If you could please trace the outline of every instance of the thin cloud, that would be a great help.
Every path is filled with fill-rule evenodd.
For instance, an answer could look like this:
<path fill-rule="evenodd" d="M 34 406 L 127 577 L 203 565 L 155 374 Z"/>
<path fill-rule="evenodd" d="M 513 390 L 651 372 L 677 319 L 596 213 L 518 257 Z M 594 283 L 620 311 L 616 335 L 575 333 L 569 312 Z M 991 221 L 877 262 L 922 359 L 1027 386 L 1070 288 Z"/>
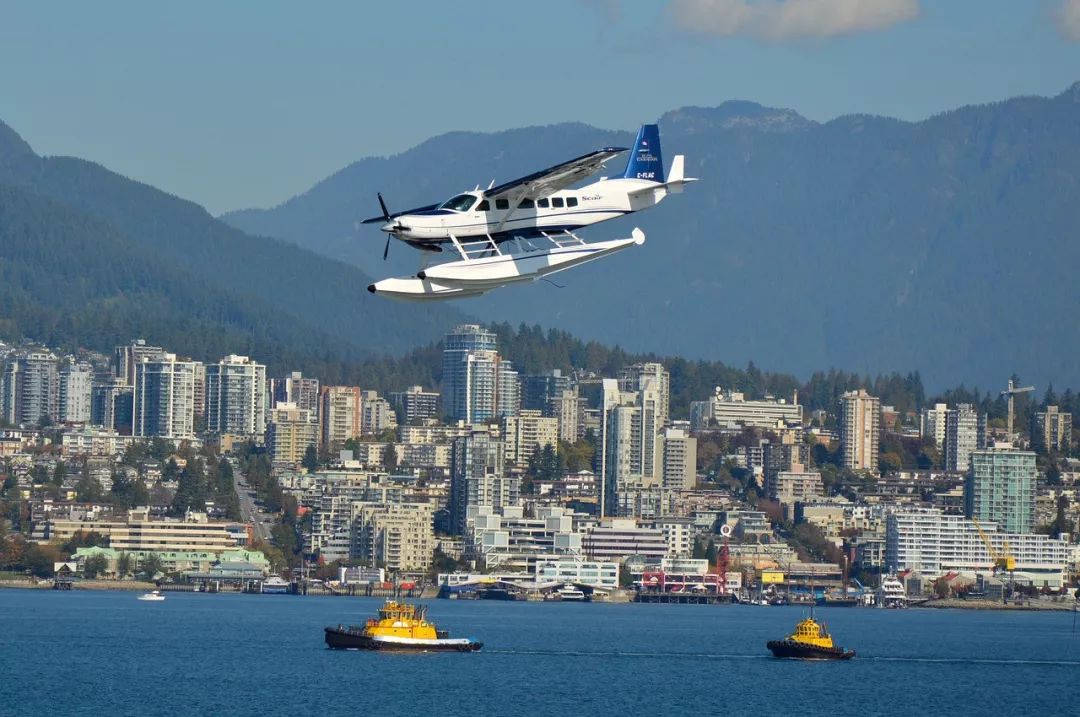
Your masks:
<path fill-rule="evenodd" d="M 768 40 L 782 40 L 802 38 L 826 38 L 880 30 L 914 19 L 920 12 L 919 0 L 672 0 L 669 9 L 676 25 L 685 30 L 719 37 L 747 36 Z M 1079 0 L 1070 0 L 1069 4 L 1077 5 Z"/>
<path fill-rule="evenodd" d="M 1073 41 L 1080 41 L 1080 0 L 1063 0 L 1055 14 L 1055 19 L 1057 27 L 1060 33 L 1066 38 Z"/>

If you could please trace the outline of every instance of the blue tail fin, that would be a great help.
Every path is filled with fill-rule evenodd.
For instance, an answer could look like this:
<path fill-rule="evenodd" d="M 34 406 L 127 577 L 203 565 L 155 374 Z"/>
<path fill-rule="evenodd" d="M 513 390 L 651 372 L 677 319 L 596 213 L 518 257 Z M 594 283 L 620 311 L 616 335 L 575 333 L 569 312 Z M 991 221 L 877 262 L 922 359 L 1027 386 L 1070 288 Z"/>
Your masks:
<path fill-rule="evenodd" d="M 660 182 L 664 182 L 664 171 L 658 126 L 654 124 L 646 124 L 641 127 L 638 134 L 624 173 L 624 178 L 645 179 Z"/>

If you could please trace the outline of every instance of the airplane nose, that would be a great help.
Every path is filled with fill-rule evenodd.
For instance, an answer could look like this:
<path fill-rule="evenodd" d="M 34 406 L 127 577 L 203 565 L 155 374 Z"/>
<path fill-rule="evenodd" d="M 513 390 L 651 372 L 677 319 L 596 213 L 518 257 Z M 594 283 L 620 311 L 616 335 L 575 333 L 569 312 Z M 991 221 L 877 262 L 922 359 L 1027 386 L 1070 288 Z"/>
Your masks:
<path fill-rule="evenodd" d="M 376 288 L 375 284 L 370 284 L 367 288 L 367 290 L 371 293 L 376 293 Z"/>
<path fill-rule="evenodd" d="M 388 222 L 380 227 L 381 231 L 391 233 L 395 231 L 396 225 L 394 222 Z"/>

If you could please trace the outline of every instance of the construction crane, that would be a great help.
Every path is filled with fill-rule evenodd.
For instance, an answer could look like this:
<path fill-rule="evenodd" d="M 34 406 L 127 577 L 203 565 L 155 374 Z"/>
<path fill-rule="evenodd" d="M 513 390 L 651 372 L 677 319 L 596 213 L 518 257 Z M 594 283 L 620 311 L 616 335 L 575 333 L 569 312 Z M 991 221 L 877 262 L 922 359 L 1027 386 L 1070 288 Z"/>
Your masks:
<path fill-rule="evenodd" d="M 1004 553 L 997 551 L 983 530 L 978 520 L 973 516 L 971 519 L 994 564 L 994 570 L 1004 570 L 1012 574 L 1016 566 L 1016 561 L 1011 552 L 1011 548 L 1006 540 L 1003 544 Z"/>
<path fill-rule="evenodd" d="M 1001 391 L 1000 395 L 1008 397 L 1008 413 L 1007 422 L 1008 438 L 1011 442 L 1013 439 L 1014 413 L 1014 400 L 1016 395 L 1034 391 L 1034 386 L 1020 387 L 1015 386 L 1013 379 L 1010 378 L 1006 390 Z"/>

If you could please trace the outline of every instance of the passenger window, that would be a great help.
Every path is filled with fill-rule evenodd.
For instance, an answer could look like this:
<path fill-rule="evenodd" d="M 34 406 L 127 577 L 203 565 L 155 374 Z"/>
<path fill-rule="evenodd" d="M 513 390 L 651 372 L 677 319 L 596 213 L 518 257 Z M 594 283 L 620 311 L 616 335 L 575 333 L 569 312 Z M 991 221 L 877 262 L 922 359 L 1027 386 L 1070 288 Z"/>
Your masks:
<path fill-rule="evenodd" d="M 552 207 L 555 208 L 561 208 L 564 206 L 564 202 L 563 198 L 556 197 L 551 199 Z"/>
<path fill-rule="evenodd" d="M 578 199 L 575 197 L 569 197 L 566 201 L 567 207 L 576 207 L 578 204 Z"/>
<path fill-rule="evenodd" d="M 524 199 L 520 202 L 519 207 L 521 209 L 530 209 L 534 208 L 534 201 L 531 199 Z"/>
<path fill-rule="evenodd" d="M 537 206 L 540 208 L 545 208 L 545 209 L 549 207 L 549 201 L 546 197 L 542 199 L 537 200 Z"/>
<path fill-rule="evenodd" d="M 507 199 L 496 199 L 495 202 L 496 209 L 503 210 L 509 209 L 509 203 Z"/>
<path fill-rule="evenodd" d="M 484 200 L 477 206 L 476 211 L 481 211 L 485 212 L 490 210 L 490 206 L 488 200 Z"/>

